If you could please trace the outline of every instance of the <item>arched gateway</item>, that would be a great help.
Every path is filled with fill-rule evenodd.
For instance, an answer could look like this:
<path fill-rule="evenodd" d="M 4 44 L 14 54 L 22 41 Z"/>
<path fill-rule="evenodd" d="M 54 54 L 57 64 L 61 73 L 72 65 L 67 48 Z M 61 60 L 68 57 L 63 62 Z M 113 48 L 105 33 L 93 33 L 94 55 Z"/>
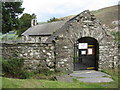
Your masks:
<path fill-rule="evenodd" d="M 117 56 L 117 47 L 115 42 L 114 41 L 112 36 L 108 33 L 106 29 L 104 29 L 101 23 L 95 17 L 95 16 L 88 11 L 84 11 L 66 22 L 63 26 L 54 33 L 47 41 L 54 41 L 55 49 L 55 62 L 56 60 L 55 66 L 56 70 L 58 70 L 66 72 L 68 71 L 68 72 L 72 71 L 90 69 L 98 70 L 115 67 L 118 65 L 117 62 L 118 61 Z"/>
<path fill-rule="evenodd" d="M 99 54 L 99 45 L 96 39 L 95 39 L 91 37 L 83 37 L 77 40 L 77 41 L 74 45 L 74 70 L 77 71 L 75 70 L 80 70 L 93 69 L 98 70 L 98 66 Z"/>

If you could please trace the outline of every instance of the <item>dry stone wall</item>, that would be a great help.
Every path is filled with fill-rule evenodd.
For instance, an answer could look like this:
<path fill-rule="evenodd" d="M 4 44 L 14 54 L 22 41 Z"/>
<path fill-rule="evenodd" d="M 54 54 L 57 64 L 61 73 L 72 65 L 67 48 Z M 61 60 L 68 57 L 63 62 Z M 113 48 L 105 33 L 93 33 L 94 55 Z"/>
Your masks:
<path fill-rule="evenodd" d="M 118 68 L 119 62 L 119 60 L 118 55 L 119 57 L 118 52 L 118 47 L 117 42 L 113 42 L 115 41 L 110 37 L 105 37 L 107 38 L 103 38 L 103 39 L 99 44 L 99 69 L 114 68 Z"/>
<path fill-rule="evenodd" d="M 54 54 L 54 46 L 53 44 L 49 44 L 35 43 L 18 43 L 20 44 L 16 43 L 18 44 L 3 44 L 2 47 L 2 56 L 7 59 L 8 58 L 12 57 L 23 58 L 25 60 L 24 64 L 24 68 L 29 71 L 37 71 L 45 69 L 48 69 L 54 71 L 55 67 Z"/>
<path fill-rule="evenodd" d="M 45 41 L 51 36 L 38 36 L 40 35 L 36 36 L 38 35 L 34 36 L 28 36 L 30 35 L 26 36 L 22 36 L 22 41 L 26 43 L 45 43 Z"/>

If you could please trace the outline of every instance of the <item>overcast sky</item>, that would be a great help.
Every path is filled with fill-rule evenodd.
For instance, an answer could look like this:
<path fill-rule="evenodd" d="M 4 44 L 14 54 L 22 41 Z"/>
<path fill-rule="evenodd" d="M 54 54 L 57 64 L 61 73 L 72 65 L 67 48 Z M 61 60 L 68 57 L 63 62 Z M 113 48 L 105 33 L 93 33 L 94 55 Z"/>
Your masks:
<path fill-rule="evenodd" d="M 46 21 L 53 17 L 57 17 L 56 18 L 72 15 L 78 14 L 83 11 L 88 9 L 91 10 L 95 10 L 106 7 L 114 5 L 117 5 L 119 0 L 23 0 L 23 6 L 21 6 L 25 8 L 24 13 L 28 13 L 30 14 L 34 13 L 38 16 L 37 17 L 38 22 Z"/>

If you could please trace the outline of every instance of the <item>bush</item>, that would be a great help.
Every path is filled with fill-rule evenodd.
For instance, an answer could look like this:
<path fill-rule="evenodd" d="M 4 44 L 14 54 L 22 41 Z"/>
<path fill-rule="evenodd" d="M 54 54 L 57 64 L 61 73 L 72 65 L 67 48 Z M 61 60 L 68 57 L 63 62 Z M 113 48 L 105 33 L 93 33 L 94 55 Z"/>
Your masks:
<path fill-rule="evenodd" d="M 118 31 L 116 32 L 111 32 L 111 34 L 115 37 L 115 41 L 116 41 L 120 42 L 120 32 Z"/>
<path fill-rule="evenodd" d="M 3 59 L 2 62 L 2 66 L 3 70 L 2 68 L 4 75 L 3 76 L 14 78 L 18 78 L 25 79 L 30 77 L 30 73 L 29 73 L 23 69 L 24 61 L 23 59 L 13 58 L 11 58 L 7 60 Z"/>
<path fill-rule="evenodd" d="M 52 81 L 56 80 L 54 73 L 53 75 L 50 75 L 40 74 L 37 74 L 33 75 L 32 79 L 37 79 L 50 80 L 54 80 Z"/>
<path fill-rule="evenodd" d="M 46 22 L 51 22 L 60 21 L 60 19 L 54 17 L 49 20 Z"/>
<path fill-rule="evenodd" d="M 51 75 L 55 73 L 54 71 L 50 71 L 50 70 L 46 68 L 42 68 L 40 69 L 34 73 L 37 74 L 43 74 L 47 76 Z"/>

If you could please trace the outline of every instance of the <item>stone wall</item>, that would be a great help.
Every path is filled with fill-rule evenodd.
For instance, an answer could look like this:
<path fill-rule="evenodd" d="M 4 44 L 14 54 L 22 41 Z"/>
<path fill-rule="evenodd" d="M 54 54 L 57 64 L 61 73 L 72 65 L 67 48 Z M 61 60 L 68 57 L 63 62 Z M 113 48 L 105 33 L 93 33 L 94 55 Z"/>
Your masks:
<path fill-rule="evenodd" d="M 118 47 L 117 42 L 113 42 L 115 41 L 110 37 L 105 37 L 107 38 L 103 38 L 99 45 L 99 69 L 114 68 L 118 68 L 119 62 L 119 60 L 118 55 L 119 57 L 118 52 Z"/>
<path fill-rule="evenodd" d="M 27 35 L 29 36 L 22 36 L 22 41 L 28 43 L 45 43 L 46 41 L 50 36 L 51 35 L 46 36 L 48 35 L 44 36 L 38 36 L 40 35 L 36 36 L 31 36 Z"/>
<path fill-rule="evenodd" d="M 55 48 L 56 56 L 55 54 L 56 62 L 56 69 L 61 71 L 71 73 L 69 72 L 73 71 L 73 67 L 74 69 L 73 64 L 73 56 L 74 58 L 73 54 L 74 55 L 73 51 L 74 49 L 72 44 L 71 46 L 71 43 L 67 40 L 64 38 L 64 40 L 61 38 L 63 37 L 59 38 L 60 39 L 56 40 Z"/>
<path fill-rule="evenodd" d="M 83 12 L 77 16 L 73 18 L 64 25 L 61 30 L 61 33 L 57 34 L 56 32 L 56 38 L 54 40 L 56 43 L 56 50 L 55 48 L 56 55 L 56 59 L 57 63 L 56 64 L 56 68 L 62 69 L 61 70 L 66 72 L 67 71 L 73 71 L 73 65 L 74 49 L 74 45 L 77 41 L 79 39 L 83 37 L 91 37 L 97 40 L 99 44 L 99 54 L 98 67 L 99 71 L 100 69 L 113 68 L 118 67 L 118 51 L 117 53 L 118 48 L 116 43 L 114 41 L 113 37 L 103 28 L 101 24 L 95 17 L 95 16 L 88 11 L 85 11 Z"/>
<path fill-rule="evenodd" d="M 19 58 L 23 58 L 25 61 L 24 66 L 26 67 L 23 67 L 29 71 L 38 71 L 42 69 L 42 70 L 45 69 L 54 70 L 55 68 L 54 52 L 54 46 L 53 44 L 49 44 L 35 43 L 21 43 L 17 44 L 19 43 L 13 44 L 4 44 L 6 43 L 2 44 L 2 56 L 5 58 L 15 57 Z"/>

